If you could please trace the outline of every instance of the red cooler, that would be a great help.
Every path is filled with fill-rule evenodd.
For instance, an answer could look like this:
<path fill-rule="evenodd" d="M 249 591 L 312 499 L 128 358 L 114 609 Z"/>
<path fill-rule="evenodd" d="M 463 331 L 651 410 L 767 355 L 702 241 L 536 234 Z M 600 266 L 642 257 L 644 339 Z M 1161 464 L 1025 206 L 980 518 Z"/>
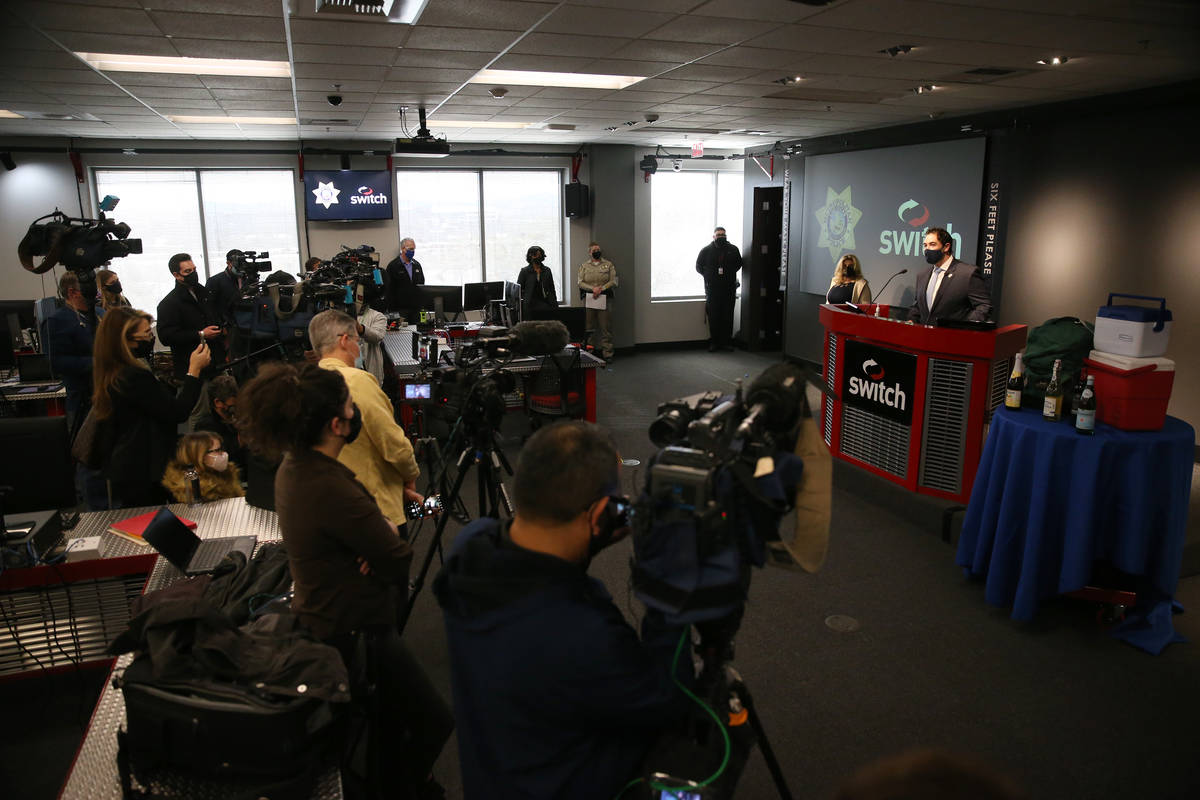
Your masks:
<path fill-rule="evenodd" d="M 1093 350 L 1085 361 L 1089 375 L 1094 375 L 1097 406 L 1097 419 L 1123 431 L 1158 430 L 1163 426 L 1173 384 L 1175 365 L 1170 358 L 1137 358 Z"/>

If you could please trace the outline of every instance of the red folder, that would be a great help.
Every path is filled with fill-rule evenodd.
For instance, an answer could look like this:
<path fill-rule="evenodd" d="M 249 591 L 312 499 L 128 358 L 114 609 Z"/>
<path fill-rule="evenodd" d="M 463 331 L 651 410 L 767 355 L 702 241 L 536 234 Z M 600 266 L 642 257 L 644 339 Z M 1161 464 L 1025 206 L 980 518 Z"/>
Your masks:
<path fill-rule="evenodd" d="M 143 546 L 149 545 L 143 538 L 143 534 L 147 526 L 158 512 L 158 508 L 149 512 L 114 523 L 108 530 L 111 533 Z M 196 522 L 179 516 L 180 521 L 189 528 L 194 530 L 197 526 Z"/>

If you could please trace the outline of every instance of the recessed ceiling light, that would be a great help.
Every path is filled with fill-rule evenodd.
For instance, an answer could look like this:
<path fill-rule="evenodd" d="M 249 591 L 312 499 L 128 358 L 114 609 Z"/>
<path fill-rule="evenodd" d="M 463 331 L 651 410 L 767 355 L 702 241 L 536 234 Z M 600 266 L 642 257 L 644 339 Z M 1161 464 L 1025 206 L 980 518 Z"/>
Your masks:
<path fill-rule="evenodd" d="M 1040 65 L 1047 65 L 1058 66 L 1066 63 L 1069 61 L 1069 57 L 1065 56 L 1056 56 L 1046 59 L 1040 59 L 1036 62 Z"/>
<path fill-rule="evenodd" d="M 803 76 L 796 75 L 794 76 L 786 76 L 775 80 L 774 82 L 785 85 L 792 85 L 800 82 L 804 80 Z"/>
<path fill-rule="evenodd" d="M 502 128 L 507 129 L 528 127 L 531 123 L 510 121 L 484 121 L 431 119 L 428 123 L 429 128 L 433 129 L 440 128 Z"/>
<path fill-rule="evenodd" d="M 8 110 L 0 109 L 0 118 L 9 119 L 19 118 L 23 118 L 22 115 Z"/>
<path fill-rule="evenodd" d="M 296 118 L 288 117 L 253 117 L 231 116 L 206 116 L 168 115 L 167 118 L 174 123 L 183 124 L 222 124 L 293 125 L 297 124 Z"/>
<path fill-rule="evenodd" d="M 133 55 L 78 52 L 74 54 L 101 72 L 124 71 L 155 73 L 265 77 L 292 77 L 288 61 L 273 61 Z"/>
<path fill-rule="evenodd" d="M 938 86 L 934 85 L 922 85 L 912 89 L 911 91 L 916 94 L 922 94 L 931 92 L 939 88 Z"/>
<path fill-rule="evenodd" d="M 484 69 L 475 74 L 468 82 L 479 83 L 580 88 L 591 88 L 619 90 L 645 80 L 644 76 L 611 75 L 602 74 Z"/>

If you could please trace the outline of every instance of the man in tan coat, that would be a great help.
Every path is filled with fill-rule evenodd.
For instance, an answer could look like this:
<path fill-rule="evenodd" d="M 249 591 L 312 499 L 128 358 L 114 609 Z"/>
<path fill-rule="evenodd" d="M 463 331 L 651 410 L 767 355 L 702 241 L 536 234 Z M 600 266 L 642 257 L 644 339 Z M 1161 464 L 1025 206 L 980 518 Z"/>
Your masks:
<path fill-rule="evenodd" d="M 416 480 L 420 473 L 411 444 L 395 420 L 393 406 L 372 374 L 354 366 L 360 355 L 358 324 L 352 317 L 340 311 L 328 310 L 316 315 L 309 325 L 309 338 L 319 358 L 319 367 L 339 371 L 345 380 L 361 421 L 361 432 L 341 450 L 338 460 L 351 470 L 376 501 L 384 515 L 403 529 L 406 522 L 405 506 L 408 501 L 423 501 L 416 489 Z"/>

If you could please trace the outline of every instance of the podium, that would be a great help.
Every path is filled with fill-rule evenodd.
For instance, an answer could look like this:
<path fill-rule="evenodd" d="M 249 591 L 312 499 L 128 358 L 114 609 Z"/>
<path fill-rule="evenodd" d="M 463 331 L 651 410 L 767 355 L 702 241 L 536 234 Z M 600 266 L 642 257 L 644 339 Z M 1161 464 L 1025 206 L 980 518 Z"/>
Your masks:
<path fill-rule="evenodd" d="M 823 304 L 818 315 L 826 334 L 823 376 L 828 391 L 823 400 L 821 429 L 832 455 L 916 492 L 965 504 L 969 498 L 981 454 L 985 430 L 994 410 L 1003 404 L 1013 356 L 1025 346 L 1027 326 L 1012 325 L 985 331 L 917 325 L 890 319 L 888 305 L 860 305 L 860 314 L 843 305 Z"/>

